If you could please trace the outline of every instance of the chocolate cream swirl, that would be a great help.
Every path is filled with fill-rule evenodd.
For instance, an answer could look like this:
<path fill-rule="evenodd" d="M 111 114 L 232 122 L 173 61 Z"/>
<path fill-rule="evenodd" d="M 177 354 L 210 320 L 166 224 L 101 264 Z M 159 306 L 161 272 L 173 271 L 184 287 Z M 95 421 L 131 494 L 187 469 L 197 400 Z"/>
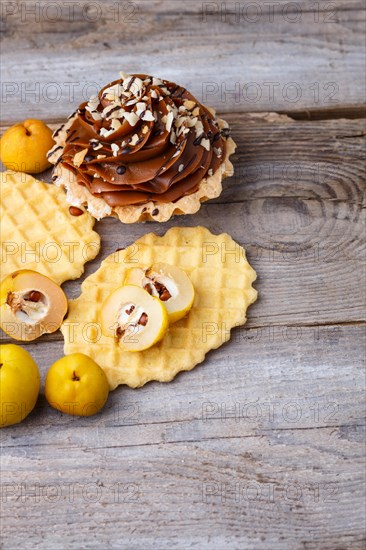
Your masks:
<path fill-rule="evenodd" d="M 121 73 L 121 79 L 109 84 L 87 102 L 81 105 L 70 122 L 67 132 L 66 142 L 59 163 L 74 173 L 78 184 L 85 187 L 95 197 L 102 198 L 112 208 L 129 205 L 139 205 L 151 201 L 158 203 L 170 203 L 195 192 L 204 178 L 213 175 L 224 161 L 229 129 L 220 127 L 212 111 L 200 103 L 184 88 L 173 83 L 144 75 L 128 75 Z"/>

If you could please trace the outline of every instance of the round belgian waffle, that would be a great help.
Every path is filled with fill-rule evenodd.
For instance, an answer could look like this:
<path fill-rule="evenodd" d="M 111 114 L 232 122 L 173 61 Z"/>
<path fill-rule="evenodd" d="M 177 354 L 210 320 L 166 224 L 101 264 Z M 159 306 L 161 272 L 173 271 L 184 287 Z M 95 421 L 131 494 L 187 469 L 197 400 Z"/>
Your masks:
<path fill-rule="evenodd" d="M 66 200 L 64 190 L 37 180 L 31 176 L 24 173 L 8 171 L 0 174 L 1 200 L 0 212 L 1 230 L 1 279 L 16 270 L 25 269 L 34 270 L 47 276 L 58 284 L 78 278 L 82 275 L 85 263 L 95 258 L 100 250 L 100 236 L 92 229 L 96 220 L 85 211 L 79 212 L 77 217 L 70 213 L 70 206 Z"/>
<path fill-rule="evenodd" d="M 84 281 L 80 297 L 70 302 L 68 316 L 61 328 L 65 341 L 65 354 L 84 353 L 93 358 L 106 372 L 112 390 L 122 383 L 136 389 L 151 380 L 169 382 L 181 371 L 190 370 L 204 359 L 207 352 L 220 346 L 229 339 L 231 329 L 246 322 L 247 307 L 256 300 L 257 293 L 252 284 L 256 278 L 256 274 L 247 261 L 244 249 L 227 234 L 213 235 L 204 227 L 187 228 L 172 228 L 162 238 L 152 233 L 146 235 L 124 250 L 116 252 L 107 258 L 96 272 Z M 148 350 L 136 353 L 124 352 L 113 339 L 102 335 L 100 313 L 102 305 L 108 296 L 117 288 L 122 286 L 127 270 L 133 267 L 147 267 L 160 262 L 176 265 L 188 274 L 195 288 L 195 301 L 192 309 L 186 317 L 171 326 L 162 341 Z"/>

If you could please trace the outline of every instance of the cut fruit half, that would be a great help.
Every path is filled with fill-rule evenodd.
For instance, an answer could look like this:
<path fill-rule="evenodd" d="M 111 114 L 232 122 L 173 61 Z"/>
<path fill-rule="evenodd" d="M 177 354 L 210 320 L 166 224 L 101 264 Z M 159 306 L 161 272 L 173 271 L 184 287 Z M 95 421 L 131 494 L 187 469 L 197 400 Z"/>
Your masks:
<path fill-rule="evenodd" d="M 125 351 L 137 352 L 145 350 L 151 347 L 163 338 L 168 328 L 169 323 L 167 312 L 160 300 L 152 296 L 145 290 L 140 287 L 132 285 L 127 285 L 118 289 L 111 294 L 103 304 L 101 314 L 102 331 L 105 336 L 113 337 L 120 347 Z"/>
<path fill-rule="evenodd" d="M 11 337 L 20 341 L 33 341 L 45 333 L 55 332 L 60 326 L 67 312 L 68 306 L 67 299 L 62 289 L 54 282 L 47 277 L 37 272 L 29 270 L 21 270 L 8 275 L 0 284 L 0 327 Z"/>
<path fill-rule="evenodd" d="M 158 263 L 147 269 L 135 268 L 130 269 L 126 275 L 125 284 L 131 284 L 139 286 L 144 289 L 154 297 L 158 298 L 163 304 L 167 310 L 170 323 L 174 323 L 182 318 L 189 312 L 193 305 L 195 293 L 193 285 L 187 274 L 181 269 L 175 266 L 163 263 Z"/>

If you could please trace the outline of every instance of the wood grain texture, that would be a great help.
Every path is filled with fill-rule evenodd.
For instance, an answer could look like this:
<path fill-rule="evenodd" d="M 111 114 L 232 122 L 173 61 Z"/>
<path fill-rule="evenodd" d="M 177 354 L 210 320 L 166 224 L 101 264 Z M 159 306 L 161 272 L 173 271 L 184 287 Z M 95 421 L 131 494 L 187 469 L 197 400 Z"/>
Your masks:
<path fill-rule="evenodd" d="M 119 70 L 145 72 L 167 78 L 186 86 L 201 100 L 225 112 L 269 111 L 306 112 L 342 109 L 360 111 L 365 102 L 363 74 L 364 14 L 363 1 L 329 3 L 320 1 L 318 11 L 310 8 L 308 2 L 284 3 L 257 2 L 248 10 L 247 3 L 213 2 L 205 9 L 202 2 L 140 2 L 122 3 L 109 1 L 91 3 L 80 1 L 74 11 L 67 9 L 67 3 L 59 2 L 59 9 L 47 7 L 47 2 L 20 2 L 20 7 L 12 14 L 3 10 L 3 43 L 4 59 L 1 66 L 2 98 L 6 106 L 5 119 L 11 121 L 28 116 L 48 119 L 69 114 L 83 99 L 95 92 L 97 88 L 116 78 Z M 23 61 L 24 50 L 31 52 L 25 65 Z"/>
<path fill-rule="evenodd" d="M 86 275 L 94 271 L 105 256 L 151 230 L 161 234 L 170 226 L 202 224 L 216 232 L 227 231 L 248 249 L 249 258 L 259 274 L 260 301 L 250 309 L 248 326 L 235 330 L 230 343 L 209 354 L 204 364 L 167 385 L 151 383 L 137 392 L 123 387 L 113 393 L 103 414 L 90 419 L 70 418 L 49 408 L 42 394 L 35 411 L 23 424 L 1 433 L 2 461 L 3 541 L 24 548 L 141 548 L 222 549 L 362 548 L 364 524 L 363 460 L 364 410 L 363 404 L 365 331 L 364 252 L 364 191 L 363 166 L 364 120 L 296 121 L 286 116 L 270 113 L 259 115 L 228 114 L 238 146 L 235 177 L 227 181 L 222 197 L 203 206 L 195 217 L 178 218 L 162 227 L 154 223 L 124 226 L 112 219 L 97 223 L 103 243 L 100 257 L 86 267 Z M 49 365 L 63 354 L 59 332 L 26 346 L 40 366 L 43 381 Z M 65 285 L 69 297 L 79 294 L 79 281 Z M 49 517 L 46 525 L 42 520 L 45 509 Z"/>
<path fill-rule="evenodd" d="M 272 333 L 249 330 L 244 339 L 236 338 L 228 346 L 209 356 L 205 364 L 194 372 L 180 375 L 171 385 L 152 384 L 138 391 L 122 388 L 114 392 L 103 415 L 89 419 L 69 418 L 49 409 L 42 397 L 35 412 L 21 426 L 1 432 L 2 445 L 3 535 L 3 540 L 27 548 L 99 548 L 103 547 L 168 548 L 173 544 L 182 549 L 257 548 L 361 548 L 363 533 L 363 415 L 361 377 L 364 334 L 362 327 L 329 326 L 314 334 L 313 328 L 305 328 L 296 339 L 275 326 Z M 35 344 L 30 348 L 43 364 L 54 360 L 61 351 L 59 344 L 48 347 Z M 47 523 L 41 519 L 47 508 Z"/>
<path fill-rule="evenodd" d="M 96 228 L 102 237 L 102 249 L 98 257 L 86 267 L 85 276 L 94 272 L 105 257 L 119 248 L 127 246 L 147 232 L 155 232 L 162 236 L 169 227 L 203 225 L 215 233 L 227 232 L 247 250 L 249 259 L 259 276 L 256 286 L 261 298 L 250 310 L 248 327 L 260 327 L 272 324 L 311 324 L 356 322 L 365 321 L 365 287 L 366 281 L 365 258 L 365 196 L 364 165 L 365 125 L 363 120 L 354 120 L 299 122 L 287 117 L 271 113 L 259 115 L 228 115 L 227 119 L 231 125 L 238 148 L 234 158 L 235 176 L 225 181 L 223 194 L 217 200 L 206 203 L 196 216 L 177 217 L 166 224 L 157 223 L 122 225 L 117 220 L 107 219 L 97 223 Z M 69 297 L 76 297 L 80 291 L 80 280 L 64 285 Z M 57 334 L 47 338 L 60 339 L 62 335 Z"/>
<path fill-rule="evenodd" d="M 20 425 L 0 431 L 1 536 L 3 548 L 33 550 L 89 549 L 268 550 L 363 550 L 365 539 L 364 397 L 366 332 L 365 327 L 365 188 L 364 155 L 365 140 L 364 101 L 364 3 L 359 0 L 276 2 L 212 2 L 204 15 L 201 2 L 168 0 L 76 2 L 72 19 L 68 16 L 71 3 L 24 0 L 1 4 L 2 68 L 2 132 L 10 122 L 33 116 L 54 124 L 70 113 L 86 94 L 94 92 L 91 82 L 99 86 L 114 78 L 119 69 L 150 72 L 181 83 L 226 115 L 238 145 L 234 177 L 226 181 L 221 197 L 204 205 L 196 216 L 177 218 L 162 226 L 154 223 L 125 226 L 112 219 L 95 224 L 103 240 L 100 256 L 86 267 L 84 278 L 95 271 L 104 257 L 150 231 L 162 234 L 171 226 L 205 225 L 213 232 L 228 232 L 244 247 L 258 274 L 259 301 L 248 311 L 249 324 L 234 331 L 230 342 L 207 356 L 205 362 L 190 373 L 182 373 L 170 384 L 151 383 L 137 391 L 122 387 L 112 393 L 103 414 L 87 419 L 67 417 L 48 407 L 42 391 L 35 411 Z M 39 364 L 43 383 L 48 367 L 63 354 L 61 334 L 57 333 L 25 346 Z M 81 280 L 63 285 L 69 298 L 79 295 Z M 288 96 L 300 89 L 301 97 L 295 102 Z M 237 86 L 241 95 L 229 93 Z"/>

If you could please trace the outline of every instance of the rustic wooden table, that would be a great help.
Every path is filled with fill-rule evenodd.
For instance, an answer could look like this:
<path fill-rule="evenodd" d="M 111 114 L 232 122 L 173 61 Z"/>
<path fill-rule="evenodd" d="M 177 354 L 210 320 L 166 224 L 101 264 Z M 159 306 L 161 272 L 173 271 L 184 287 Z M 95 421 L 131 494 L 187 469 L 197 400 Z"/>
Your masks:
<path fill-rule="evenodd" d="M 247 329 L 234 332 L 231 342 L 209 355 L 202 365 L 167 385 L 152 383 L 137 391 L 122 387 L 113 393 L 103 414 L 87 419 L 66 417 L 49 408 L 42 395 L 35 410 L 23 424 L 1 431 L 1 531 L 4 548 L 45 549 L 260 549 L 363 549 L 365 531 L 364 484 L 365 223 L 364 122 L 364 5 L 363 0 L 247 2 L 207 2 L 167 0 L 73 2 L 22 1 L 2 3 L 2 129 L 17 120 L 33 117 L 57 124 L 98 87 L 115 78 L 119 70 L 150 73 L 184 84 L 201 100 L 224 112 L 238 144 L 234 177 L 226 182 L 222 197 L 203 206 L 198 215 L 173 219 L 170 223 L 125 226 L 112 219 L 96 224 L 104 242 L 100 256 L 86 267 L 86 276 L 95 271 L 104 257 L 150 230 L 162 235 L 169 226 L 204 225 L 214 232 L 228 232 L 244 247 L 258 274 L 259 301 L 250 309 Z M 41 368 L 43 379 L 49 365 L 63 354 L 61 333 L 27 346 Z M 70 298 L 80 292 L 80 280 L 64 285 Z"/>

